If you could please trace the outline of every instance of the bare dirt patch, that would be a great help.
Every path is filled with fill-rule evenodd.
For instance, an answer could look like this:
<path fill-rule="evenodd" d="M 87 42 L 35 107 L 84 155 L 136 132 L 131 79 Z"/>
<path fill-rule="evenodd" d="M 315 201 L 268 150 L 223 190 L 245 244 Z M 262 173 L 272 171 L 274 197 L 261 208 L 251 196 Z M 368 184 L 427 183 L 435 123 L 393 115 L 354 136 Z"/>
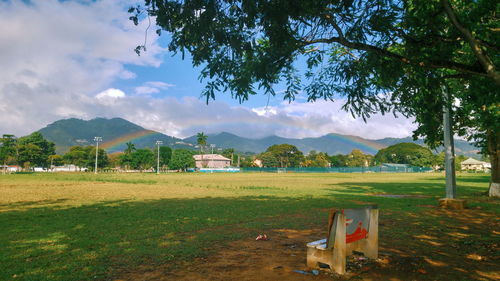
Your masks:
<path fill-rule="evenodd" d="M 276 229 L 265 233 L 271 239 L 266 241 L 256 241 L 254 237 L 232 242 L 225 246 L 216 246 L 216 254 L 174 266 L 153 267 L 145 266 L 125 273 L 115 280 L 233 280 L 243 281 L 286 280 L 294 281 L 303 280 L 500 280 L 498 243 L 484 242 L 468 239 L 469 235 L 499 235 L 495 232 L 499 225 L 499 219 L 492 214 L 487 214 L 474 210 L 465 210 L 459 218 L 460 224 L 447 230 L 446 233 L 422 233 L 415 235 L 413 241 L 400 241 L 381 236 L 378 260 L 369 260 L 357 255 L 349 257 L 347 267 L 347 274 L 342 276 L 322 270 L 316 276 L 306 265 L 306 243 L 323 238 L 326 231 L 322 229 L 299 230 L 289 229 Z M 429 211 L 429 215 L 452 218 L 456 217 L 456 213 L 435 209 Z M 391 227 L 392 222 L 381 220 L 382 227 Z"/>

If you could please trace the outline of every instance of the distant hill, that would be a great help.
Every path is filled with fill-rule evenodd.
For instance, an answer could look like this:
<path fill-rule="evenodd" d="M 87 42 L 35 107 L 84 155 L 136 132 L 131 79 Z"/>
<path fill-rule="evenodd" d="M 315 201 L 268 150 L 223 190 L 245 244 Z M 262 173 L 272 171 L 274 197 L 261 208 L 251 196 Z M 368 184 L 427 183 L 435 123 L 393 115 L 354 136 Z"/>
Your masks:
<path fill-rule="evenodd" d="M 233 148 L 238 151 L 245 152 L 252 152 L 259 153 L 264 151 L 270 146 L 276 144 L 283 144 L 285 143 L 294 145 L 300 150 L 306 153 L 312 150 L 326 152 L 329 154 L 346 154 L 350 152 L 354 149 L 359 149 L 370 154 L 376 154 L 377 151 L 386 146 L 376 142 L 358 137 L 354 136 L 349 136 L 337 134 L 330 134 L 316 138 L 306 138 L 302 139 L 286 138 L 275 136 L 271 136 L 258 139 L 253 139 L 241 137 L 225 132 L 217 134 L 208 134 L 208 143 L 214 144 L 218 147 L 223 148 Z M 196 135 L 185 139 L 186 142 L 196 143 Z"/>
<path fill-rule="evenodd" d="M 103 140 L 102 146 L 110 153 L 119 151 L 123 151 L 126 147 L 125 143 L 130 142 L 134 143 L 136 148 L 153 147 L 158 139 L 162 141 L 167 145 L 174 146 L 185 146 L 185 145 L 174 144 L 182 140 L 169 136 L 150 130 L 145 129 L 124 119 L 120 118 L 107 119 L 103 118 L 98 118 L 86 121 L 80 119 L 72 118 L 57 121 L 38 131 L 45 137 L 56 144 L 56 153 L 62 153 L 67 152 L 71 146 L 80 145 L 95 145 L 94 136 L 100 136 Z"/>
<path fill-rule="evenodd" d="M 164 144 L 174 148 L 183 148 L 194 149 L 197 142 L 195 135 L 184 139 L 175 138 L 155 131 L 149 130 L 121 118 L 106 119 L 98 118 L 87 121 L 73 118 L 56 121 L 39 131 L 45 138 L 56 143 L 56 153 L 63 153 L 69 150 L 69 147 L 76 145 L 94 145 L 94 136 L 100 136 L 104 139 L 101 147 L 105 148 L 108 153 L 123 151 L 126 147 L 125 143 L 130 142 L 134 143 L 137 148 L 154 147 L 157 140 L 161 140 Z M 307 153 L 312 150 L 326 152 L 331 155 L 348 153 L 355 149 L 359 149 L 365 153 L 375 155 L 378 150 L 397 143 L 406 142 L 414 142 L 423 146 L 423 140 L 414 141 L 410 138 L 386 138 L 378 140 L 370 140 L 355 136 L 336 134 L 329 134 L 321 137 L 297 139 L 273 136 L 257 139 L 244 138 L 227 132 L 216 134 L 208 134 L 208 144 L 215 144 L 217 148 L 233 148 L 237 151 L 244 152 L 260 153 L 266 150 L 270 145 L 287 143 L 297 146 L 299 150 Z M 467 142 L 462 140 L 456 140 L 456 153 L 477 157 L 478 149 Z"/>

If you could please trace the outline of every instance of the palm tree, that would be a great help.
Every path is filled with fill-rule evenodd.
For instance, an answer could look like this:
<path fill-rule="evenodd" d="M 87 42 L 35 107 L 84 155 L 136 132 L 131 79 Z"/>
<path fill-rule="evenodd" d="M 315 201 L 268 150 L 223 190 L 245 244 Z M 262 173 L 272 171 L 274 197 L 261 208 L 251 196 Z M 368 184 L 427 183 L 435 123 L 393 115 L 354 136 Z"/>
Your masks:
<path fill-rule="evenodd" d="M 127 142 L 126 144 L 127 148 L 124 150 L 124 154 L 122 160 L 122 164 L 125 164 L 125 168 L 128 170 L 130 168 L 131 160 L 131 155 L 136 149 L 135 144 L 131 143 L 132 142 Z"/>
<path fill-rule="evenodd" d="M 127 142 L 126 145 L 127 147 L 124 152 L 126 154 L 131 154 L 132 152 L 136 150 L 135 146 L 136 145 L 130 142 Z"/>
<path fill-rule="evenodd" d="M 203 149 L 202 149 L 207 143 L 207 138 L 209 137 L 202 132 L 197 134 L 197 142 L 200 147 L 200 151 L 202 152 L 203 155 Z"/>
<path fill-rule="evenodd" d="M 197 134 L 197 142 L 200 147 L 201 159 L 201 164 L 203 167 L 203 147 L 206 146 L 207 142 L 207 138 L 209 137 L 202 132 Z"/>

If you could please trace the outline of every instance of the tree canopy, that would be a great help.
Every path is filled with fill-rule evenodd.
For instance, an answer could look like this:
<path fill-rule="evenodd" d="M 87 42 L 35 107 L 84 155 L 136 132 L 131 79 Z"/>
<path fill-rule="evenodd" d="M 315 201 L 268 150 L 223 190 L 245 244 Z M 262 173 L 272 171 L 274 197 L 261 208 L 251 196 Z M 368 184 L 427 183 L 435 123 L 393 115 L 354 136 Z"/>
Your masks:
<path fill-rule="evenodd" d="M 207 144 L 207 142 L 208 136 L 206 135 L 202 132 L 198 133 L 197 134 L 197 143 L 200 147 L 200 151 L 202 154 L 204 150 L 203 149 Z"/>
<path fill-rule="evenodd" d="M 95 167 L 95 162 L 96 148 L 93 146 L 72 146 L 68 152 L 63 155 L 63 162 L 67 164 L 72 164 L 76 166 L 81 168 L 85 168 L 94 169 Z M 100 148 L 98 152 L 98 159 L 97 163 L 99 168 L 103 168 L 107 166 L 109 162 L 108 156 L 105 150 Z"/>
<path fill-rule="evenodd" d="M 170 147 L 166 146 L 160 146 L 159 150 L 160 162 L 160 166 L 168 166 L 172 155 L 172 150 Z"/>
<path fill-rule="evenodd" d="M 454 129 L 459 134 L 473 139 L 491 156 L 493 181 L 500 184 L 500 107 L 498 103 L 500 96 L 499 48 L 500 43 L 498 14 L 500 7 L 494 0 L 462 0 L 458 1 L 440 0 L 316 0 L 284 1 L 252 0 L 145 0 L 144 5 L 130 8 L 131 20 L 137 23 L 143 12 L 155 17 L 159 35 L 162 29 L 170 33 L 169 51 L 183 54 L 190 52 L 194 66 L 203 66 L 201 77 L 207 79 L 203 94 L 207 100 L 215 98 L 216 94 L 226 92 L 242 102 L 260 91 L 270 95 L 276 95 L 274 87 L 280 83 L 285 85 L 284 99 L 292 100 L 302 91 L 310 101 L 320 99 L 333 100 L 342 97 L 345 101 L 344 109 L 365 119 L 375 112 L 398 112 L 415 118 L 419 126 L 413 137 L 424 136 L 431 147 L 442 143 L 442 106 L 452 107 Z M 305 59 L 306 70 L 301 72 L 298 66 Z M 137 52 L 145 51 L 145 46 L 138 46 Z M 443 92 L 449 92 L 450 98 L 446 99 Z"/>
<path fill-rule="evenodd" d="M 195 167 L 195 161 L 193 157 L 195 153 L 192 151 L 185 149 L 177 149 L 173 151 L 169 167 L 170 169 L 179 170 L 186 170 L 184 169 Z"/>
<path fill-rule="evenodd" d="M 263 162 L 264 166 L 269 167 L 299 167 L 304 159 L 303 153 L 299 150 L 296 146 L 288 144 L 280 144 L 278 145 L 273 145 L 269 147 L 263 155 Z"/>
<path fill-rule="evenodd" d="M 16 142 L 17 140 L 14 135 L 8 134 L 3 134 L 1 139 L 0 140 L 0 162 L 4 165 L 6 165 L 9 160 L 13 159 L 16 155 Z M 4 169 L 5 171 L 5 166 Z"/>
<path fill-rule="evenodd" d="M 313 150 L 306 155 L 304 160 L 302 164 L 302 166 L 307 167 L 330 167 L 330 160 L 328 154 L 323 152 L 317 152 Z"/>
<path fill-rule="evenodd" d="M 413 166 L 424 167 L 429 167 L 437 163 L 437 157 L 427 148 L 414 143 L 399 143 L 380 150 L 379 150 L 374 159 L 379 163 L 388 163 L 405 164 L 409 164 Z"/>
<path fill-rule="evenodd" d="M 48 167 L 48 162 L 49 156 L 55 154 L 55 143 L 48 141 L 39 132 L 35 132 L 29 135 L 19 138 L 17 142 L 17 146 L 18 156 L 17 160 L 20 165 L 24 167 L 24 166 L 31 167 L 35 166 Z"/>

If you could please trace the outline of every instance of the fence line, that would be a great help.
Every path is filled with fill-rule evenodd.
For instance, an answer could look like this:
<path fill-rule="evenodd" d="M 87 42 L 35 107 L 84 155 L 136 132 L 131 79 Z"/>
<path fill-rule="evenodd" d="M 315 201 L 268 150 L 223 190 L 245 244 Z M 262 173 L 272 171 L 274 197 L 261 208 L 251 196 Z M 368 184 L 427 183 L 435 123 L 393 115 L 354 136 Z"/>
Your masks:
<path fill-rule="evenodd" d="M 429 167 L 415 167 L 411 166 L 403 167 L 392 167 L 378 166 L 376 167 L 345 167 L 323 168 L 310 168 L 306 167 L 298 168 L 275 168 L 277 167 L 261 168 L 255 167 L 241 168 L 241 172 L 256 172 L 279 173 L 411 173 L 430 172 L 434 170 Z"/>

